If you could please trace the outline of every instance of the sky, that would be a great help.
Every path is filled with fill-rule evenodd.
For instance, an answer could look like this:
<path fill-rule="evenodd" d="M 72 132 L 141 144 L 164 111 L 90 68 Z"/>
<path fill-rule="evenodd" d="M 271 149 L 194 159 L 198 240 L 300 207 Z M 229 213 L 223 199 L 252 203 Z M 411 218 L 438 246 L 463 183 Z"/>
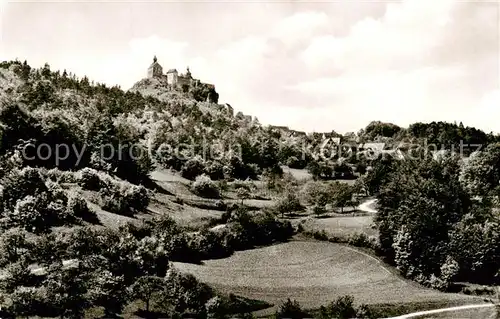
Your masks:
<path fill-rule="evenodd" d="M 87 75 L 90 79 L 127 89 L 145 76 L 155 54 L 164 70 L 172 68 L 184 72 L 188 65 L 194 77 L 204 82 L 215 84 L 221 103 L 229 103 L 236 110 L 257 117 L 262 124 L 285 125 L 294 129 L 320 132 L 334 130 L 341 133 L 358 130 L 375 120 L 406 126 L 415 122 L 446 121 L 477 127 L 489 132 L 500 132 L 500 35 L 499 2 L 483 0 L 413 0 L 381 1 L 367 0 L 325 1 L 123 1 L 0 1 L 0 60 L 20 59 L 36 67 L 48 62 L 52 69 L 68 70 L 79 76 Z"/>

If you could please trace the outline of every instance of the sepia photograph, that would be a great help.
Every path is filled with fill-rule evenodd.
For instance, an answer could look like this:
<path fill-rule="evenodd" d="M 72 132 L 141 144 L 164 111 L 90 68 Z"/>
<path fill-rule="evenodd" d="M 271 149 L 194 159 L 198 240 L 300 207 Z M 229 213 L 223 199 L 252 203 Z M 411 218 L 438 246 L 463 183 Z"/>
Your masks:
<path fill-rule="evenodd" d="M 247 319 L 425 319 L 500 319 L 500 0 L 0 0 L 0 318 Z"/>

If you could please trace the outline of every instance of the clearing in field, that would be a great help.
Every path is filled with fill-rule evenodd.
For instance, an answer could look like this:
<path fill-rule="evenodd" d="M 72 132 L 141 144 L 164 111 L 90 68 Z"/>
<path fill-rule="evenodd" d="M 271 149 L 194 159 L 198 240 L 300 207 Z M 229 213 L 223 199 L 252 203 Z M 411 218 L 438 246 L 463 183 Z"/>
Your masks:
<path fill-rule="evenodd" d="M 315 308 L 330 302 L 339 296 L 349 294 L 355 297 L 356 302 L 369 304 L 407 302 L 431 302 L 445 300 L 456 306 L 457 301 L 472 302 L 476 298 L 464 295 L 439 292 L 421 287 L 414 283 L 404 280 L 385 267 L 381 261 L 360 251 L 347 246 L 332 243 L 311 241 L 293 241 L 287 243 L 251 250 L 237 252 L 229 258 L 207 261 L 202 265 L 174 263 L 181 271 L 192 273 L 201 280 L 218 288 L 225 292 L 230 292 L 250 298 L 278 304 L 287 298 L 297 299 L 306 308 Z"/>

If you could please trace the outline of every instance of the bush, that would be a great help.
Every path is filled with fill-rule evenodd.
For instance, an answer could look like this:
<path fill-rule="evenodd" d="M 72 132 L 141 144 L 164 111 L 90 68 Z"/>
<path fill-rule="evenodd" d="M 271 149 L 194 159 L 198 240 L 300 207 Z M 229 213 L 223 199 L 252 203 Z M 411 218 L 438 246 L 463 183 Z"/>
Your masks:
<path fill-rule="evenodd" d="M 48 191 L 42 176 L 36 168 L 26 167 L 21 170 L 16 169 L 7 175 L 3 183 L 3 190 L 2 192 L 4 205 L 9 209 L 14 208 L 18 200 L 22 199 L 29 195 L 34 196 L 43 192 Z"/>
<path fill-rule="evenodd" d="M 305 202 L 309 205 L 321 206 L 324 207 L 328 202 L 331 196 L 328 191 L 327 186 L 323 182 L 313 181 L 309 181 L 302 187 L 301 192 L 303 198 Z"/>
<path fill-rule="evenodd" d="M 68 171 L 62 171 L 57 168 L 53 168 L 51 169 L 46 171 L 43 175 L 47 177 L 49 179 L 54 182 L 61 183 L 73 183 L 77 182 L 77 179 L 74 172 Z"/>
<path fill-rule="evenodd" d="M 354 306 L 354 297 L 347 295 L 338 298 L 333 302 L 332 302 L 326 307 L 322 306 L 320 309 L 320 318 L 336 318 L 340 319 L 361 318 L 358 316 L 358 312 Z"/>
<path fill-rule="evenodd" d="M 197 177 L 191 188 L 194 193 L 202 197 L 209 198 L 220 198 L 220 192 L 216 184 L 211 180 L 209 176 L 208 176 L 204 174 Z"/>
<path fill-rule="evenodd" d="M 286 165 L 291 168 L 298 169 L 302 169 L 306 167 L 306 161 L 302 160 L 300 160 L 295 156 L 290 156 L 286 161 Z"/>
<path fill-rule="evenodd" d="M 301 319 L 307 317 L 305 313 L 300 306 L 300 305 L 297 301 L 293 300 L 293 301 L 288 298 L 287 301 L 280 305 L 279 310 L 275 313 L 275 317 L 278 319 Z"/>
<path fill-rule="evenodd" d="M 149 197 L 147 189 L 141 185 L 132 185 L 123 183 L 122 188 L 124 192 L 124 196 L 126 201 L 129 206 L 136 210 L 140 211 L 145 209 L 149 204 Z"/>
<path fill-rule="evenodd" d="M 99 191 L 102 185 L 101 180 L 97 171 L 93 169 L 89 168 L 85 168 L 81 170 L 80 169 L 78 178 L 77 178 L 79 185 L 85 189 Z"/>
<path fill-rule="evenodd" d="M 106 185 L 99 192 L 101 204 L 102 208 L 116 214 L 131 215 L 136 211 L 143 211 L 149 204 L 149 195 L 147 189 L 143 186 L 134 185 L 124 181 L 120 182 L 110 179 L 106 181 Z"/>
<path fill-rule="evenodd" d="M 197 252 L 200 259 L 223 258 L 228 256 L 234 251 L 229 247 L 224 239 L 225 234 L 211 231 L 207 231 L 203 231 L 199 233 L 192 236 L 188 244 L 192 250 Z"/>
<path fill-rule="evenodd" d="M 195 180 L 196 177 L 203 174 L 205 170 L 205 166 L 203 163 L 202 159 L 198 157 L 196 157 L 189 160 L 182 166 L 181 171 L 181 175 L 185 178 L 189 179 L 190 180 Z"/>
<path fill-rule="evenodd" d="M 33 196 L 29 195 L 24 198 L 20 200 L 18 200 L 13 210 L 6 212 L 6 216 L 9 221 L 12 225 L 22 227 L 31 232 L 38 233 L 47 231 L 50 226 L 46 221 L 46 216 L 44 216 L 40 209 L 40 201 Z"/>
<path fill-rule="evenodd" d="M 251 248 L 256 246 L 265 245 L 278 241 L 284 241 L 294 234 L 293 228 L 289 222 L 281 222 L 272 213 L 261 212 L 251 215 L 245 209 L 241 208 L 232 212 L 227 222 L 227 227 L 223 230 L 226 234 L 226 240 L 231 248 L 235 250 L 239 250 Z"/>
<path fill-rule="evenodd" d="M 96 213 L 88 207 L 86 200 L 82 196 L 81 194 L 76 193 L 72 193 L 68 198 L 67 207 L 68 213 L 76 217 L 89 222 L 97 224 L 99 220 Z"/>
<path fill-rule="evenodd" d="M 219 180 L 224 179 L 224 167 L 221 163 L 217 161 L 213 161 L 207 166 L 205 171 L 208 176 L 213 180 Z"/>
<path fill-rule="evenodd" d="M 282 215 L 282 217 L 283 217 L 285 213 L 289 213 L 302 210 L 303 208 L 299 200 L 295 194 L 291 192 L 287 192 L 283 198 L 279 199 L 274 208 L 276 212 Z"/>

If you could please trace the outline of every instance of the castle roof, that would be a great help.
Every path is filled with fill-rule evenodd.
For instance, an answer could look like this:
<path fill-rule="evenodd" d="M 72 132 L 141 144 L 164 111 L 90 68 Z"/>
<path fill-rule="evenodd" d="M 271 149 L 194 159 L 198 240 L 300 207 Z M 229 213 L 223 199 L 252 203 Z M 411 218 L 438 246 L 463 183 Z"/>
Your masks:
<path fill-rule="evenodd" d="M 161 66 L 157 61 L 157 59 L 155 55 L 153 61 L 153 62 L 150 66 L 149 68 L 152 68 L 156 65 L 160 66 L 161 68 Z"/>
<path fill-rule="evenodd" d="M 169 73 L 177 73 L 177 70 L 175 69 L 170 69 L 167 71 L 167 75 Z"/>

